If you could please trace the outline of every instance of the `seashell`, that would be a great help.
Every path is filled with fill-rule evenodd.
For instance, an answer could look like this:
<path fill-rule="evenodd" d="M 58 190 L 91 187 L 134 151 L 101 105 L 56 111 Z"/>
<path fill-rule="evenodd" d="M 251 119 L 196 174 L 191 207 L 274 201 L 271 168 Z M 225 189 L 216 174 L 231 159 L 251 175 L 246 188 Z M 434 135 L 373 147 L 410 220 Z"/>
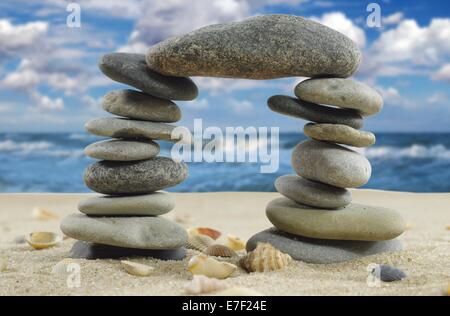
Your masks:
<path fill-rule="evenodd" d="M 3 272 L 7 270 L 8 269 L 7 260 L 3 258 L 0 258 L 0 272 Z"/>
<path fill-rule="evenodd" d="M 63 276 L 67 276 L 69 272 L 67 269 L 70 264 L 77 264 L 77 261 L 73 259 L 69 258 L 65 258 L 54 265 L 51 271 L 51 273 L 56 275 Z"/>
<path fill-rule="evenodd" d="M 287 254 L 283 253 L 268 243 L 258 243 L 256 248 L 241 259 L 239 263 L 243 268 L 249 272 L 261 272 L 272 271 L 276 270 L 281 269 L 288 265 L 292 262 L 292 258 Z"/>
<path fill-rule="evenodd" d="M 43 249 L 52 247 L 60 243 L 63 239 L 61 235 L 51 232 L 35 232 L 25 235 L 25 239 L 30 246 L 31 246 L 35 249 Z"/>
<path fill-rule="evenodd" d="M 187 248 L 188 248 L 196 250 L 203 251 L 211 245 L 214 244 L 214 240 L 210 237 L 206 235 L 204 235 L 198 234 L 194 232 L 188 231 L 188 237 Z"/>
<path fill-rule="evenodd" d="M 211 278 L 224 279 L 230 276 L 233 272 L 237 270 L 237 266 L 233 264 L 226 262 L 217 261 L 216 259 L 209 257 L 204 254 L 200 254 L 191 258 L 188 263 L 188 270 L 194 275 L 204 275 Z"/>
<path fill-rule="evenodd" d="M 203 227 L 199 227 L 195 228 L 191 228 L 187 231 L 190 232 L 208 236 L 214 240 L 216 240 L 221 236 L 221 232 L 218 231 L 211 228 Z"/>
<path fill-rule="evenodd" d="M 245 249 L 246 243 L 245 241 L 238 237 L 232 235 L 228 235 L 226 245 L 231 249 L 238 251 Z"/>
<path fill-rule="evenodd" d="M 372 270 L 372 274 L 373 274 L 382 281 L 385 282 L 389 282 L 398 281 L 404 279 L 407 275 L 401 270 L 397 268 L 387 265 L 380 265 Z"/>
<path fill-rule="evenodd" d="M 43 220 L 50 220 L 59 219 L 59 216 L 55 213 L 46 209 L 38 207 L 34 207 L 32 210 L 32 216 L 34 219 Z"/>
<path fill-rule="evenodd" d="M 211 256 L 224 257 L 233 257 L 238 255 L 235 251 L 224 245 L 218 244 L 213 244 L 206 248 L 203 252 L 207 255 Z"/>
<path fill-rule="evenodd" d="M 154 269 L 155 268 L 147 265 L 129 261 L 123 260 L 122 259 L 121 263 L 126 272 L 132 275 L 139 276 L 148 276 L 153 273 Z"/>
<path fill-rule="evenodd" d="M 233 287 L 218 292 L 213 295 L 218 296 L 262 296 L 265 295 L 261 293 L 251 289 L 242 287 Z"/>
<path fill-rule="evenodd" d="M 226 289 L 229 286 L 224 281 L 214 278 L 210 278 L 204 275 L 194 275 L 192 280 L 185 288 L 185 293 L 193 295 L 204 294 L 218 291 Z"/>

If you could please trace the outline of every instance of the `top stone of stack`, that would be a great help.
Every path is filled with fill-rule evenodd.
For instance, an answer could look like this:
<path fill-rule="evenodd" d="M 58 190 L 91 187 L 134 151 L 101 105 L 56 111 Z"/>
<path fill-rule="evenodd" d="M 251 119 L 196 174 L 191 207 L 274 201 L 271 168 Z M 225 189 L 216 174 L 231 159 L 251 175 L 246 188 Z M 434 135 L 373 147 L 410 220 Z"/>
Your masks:
<path fill-rule="evenodd" d="M 296 16 L 286 15 L 265 15 L 250 18 L 240 22 L 213 25 L 204 27 L 182 36 L 166 40 L 150 48 L 146 56 L 147 65 L 153 70 L 164 75 L 185 77 L 190 76 L 201 76 L 254 79 L 269 79 L 298 76 L 311 77 L 322 77 L 326 76 L 346 78 L 352 75 L 357 69 L 361 60 L 361 54 L 355 43 L 344 35 L 319 23 Z"/>

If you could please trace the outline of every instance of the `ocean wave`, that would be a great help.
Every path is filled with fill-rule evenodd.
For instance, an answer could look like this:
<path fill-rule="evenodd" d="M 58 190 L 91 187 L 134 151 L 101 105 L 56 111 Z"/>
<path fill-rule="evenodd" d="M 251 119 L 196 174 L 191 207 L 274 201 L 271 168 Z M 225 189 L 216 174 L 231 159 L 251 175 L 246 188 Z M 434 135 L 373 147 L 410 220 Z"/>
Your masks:
<path fill-rule="evenodd" d="M 27 142 L 17 142 L 10 140 L 0 141 L 0 153 L 12 153 L 22 155 L 42 155 L 56 157 L 74 157 L 74 158 L 83 156 L 83 149 L 65 149 L 55 148 L 55 145 L 53 143 L 45 141 Z"/>
<path fill-rule="evenodd" d="M 407 158 L 425 158 L 446 159 L 450 159 L 450 150 L 441 144 L 434 145 L 430 146 L 425 146 L 417 144 L 413 144 L 410 146 L 406 147 L 384 146 L 367 148 L 361 149 L 357 149 L 357 151 L 363 154 L 368 158 L 394 159 Z"/>

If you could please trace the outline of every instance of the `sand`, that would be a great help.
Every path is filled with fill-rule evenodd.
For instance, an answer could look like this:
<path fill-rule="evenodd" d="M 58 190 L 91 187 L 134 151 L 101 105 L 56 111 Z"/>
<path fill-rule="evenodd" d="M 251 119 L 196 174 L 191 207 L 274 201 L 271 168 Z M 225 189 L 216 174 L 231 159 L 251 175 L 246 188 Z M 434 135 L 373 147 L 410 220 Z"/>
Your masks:
<path fill-rule="evenodd" d="M 400 237 L 406 248 L 404 252 L 377 255 L 346 263 L 320 265 L 296 262 L 284 270 L 266 273 L 246 273 L 242 269 L 226 281 L 231 285 L 250 288 L 266 295 L 443 295 L 447 290 L 450 280 L 450 194 L 419 194 L 364 190 L 355 190 L 353 196 L 356 202 L 395 208 L 403 214 L 409 224 L 409 229 Z M 117 260 L 77 260 L 80 266 L 80 287 L 67 287 L 67 275 L 56 275 L 51 273 L 53 265 L 66 257 L 74 239 L 67 239 L 58 247 L 42 250 L 33 250 L 28 244 L 12 242 L 16 237 L 32 231 L 59 231 L 59 220 L 38 220 L 31 218 L 32 207 L 43 207 L 55 212 L 61 217 L 74 212 L 79 201 L 91 195 L 87 194 L 1 194 L 0 199 L 0 260 L 6 260 L 8 268 L 0 273 L 0 295 L 183 295 L 185 286 L 191 277 L 186 269 L 187 261 L 169 262 L 140 258 L 135 261 L 155 266 L 155 273 L 148 277 L 137 277 L 127 274 Z M 185 223 L 185 227 L 208 226 L 227 234 L 248 238 L 255 233 L 271 226 L 264 214 L 265 205 L 272 199 L 280 196 L 276 193 L 174 193 L 177 203 L 176 210 L 167 216 L 173 219 L 191 217 L 191 223 Z M 408 279 L 393 283 L 383 283 L 375 287 L 367 286 L 367 266 L 372 263 L 393 265 L 404 270 L 408 275 Z M 189 251 L 188 258 L 196 252 Z"/>

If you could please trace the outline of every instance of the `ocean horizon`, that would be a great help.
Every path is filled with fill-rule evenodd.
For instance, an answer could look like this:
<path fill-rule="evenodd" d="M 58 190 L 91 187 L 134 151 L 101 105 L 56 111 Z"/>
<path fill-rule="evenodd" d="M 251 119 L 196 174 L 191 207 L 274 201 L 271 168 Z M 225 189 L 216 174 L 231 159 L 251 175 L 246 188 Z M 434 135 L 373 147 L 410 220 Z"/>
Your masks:
<path fill-rule="evenodd" d="M 66 132 L 64 133 L 0 133 L 0 192 L 91 192 L 83 183 L 82 176 L 85 168 L 96 160 L 85 156 L 83 150 L 89 143 L 105 139 L 82 132 Z M 376 133 L 377 143 L 371 147 L 358 150 L 368 158 L 372 165 L 372 176 L 369 182 L 361 188 L 414 192 L 450 192 L 450 132 L 436 133 L 402 133 L 383 132 Z M 295 144 L 307 138 L 301 133 L 281 133 L 279 141 L 279 170 L 275 173 L 260 173 L 260 163 L 189 163 L 189 176 L 186 181 L 167 191 L 178 192 L 239 191 L 257 191 L 268 192 L 275 191 L 273 183 L 277 177 L 294 172 L 290 164 L 290 156 Z M 170 143 L 161 142 L 161 156 L 170 156 Z M 256 148 L 250 144 L 248 148 Z"/>

